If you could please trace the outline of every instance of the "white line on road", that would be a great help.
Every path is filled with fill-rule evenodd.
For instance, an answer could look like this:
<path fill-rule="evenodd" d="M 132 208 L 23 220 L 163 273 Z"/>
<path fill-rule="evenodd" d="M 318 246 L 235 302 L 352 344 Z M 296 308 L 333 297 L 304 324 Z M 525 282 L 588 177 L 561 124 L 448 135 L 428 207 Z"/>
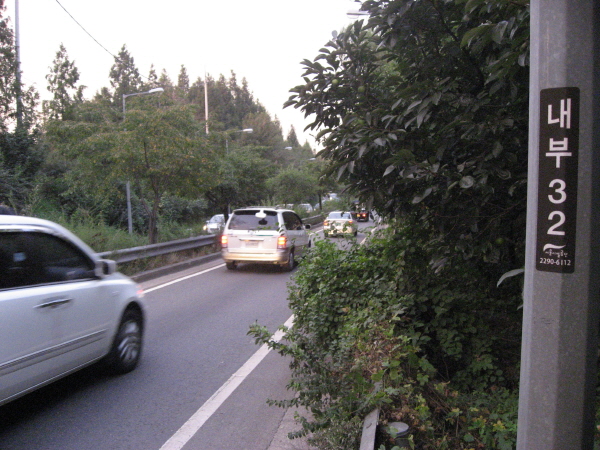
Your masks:
<path fill-rule="evenodd" d="M 216 266 L 196 273 L 179 278 L 174 280 L 148 289 L 144 289 L 144 293 L 148 293 L 174 284 L 206 273 L 217 269 L 225 266 L 225 264 L 221 264 Z"/>
<path fill-rule="evenodd" d="M 268 354 L 271 351 L 266 343 L 250 357 L 248 361 L 223 384 L 188 420 L 159 450 L 181 450 L 203 425 L 217 410 L 234 391 Z M 279 342 L 284 335 L 283 331 L 279 330 L 272 336 L 272 341 Z M 283 325 L 289 328 L 293 323 L 294 317 L 293 314 Z"/>

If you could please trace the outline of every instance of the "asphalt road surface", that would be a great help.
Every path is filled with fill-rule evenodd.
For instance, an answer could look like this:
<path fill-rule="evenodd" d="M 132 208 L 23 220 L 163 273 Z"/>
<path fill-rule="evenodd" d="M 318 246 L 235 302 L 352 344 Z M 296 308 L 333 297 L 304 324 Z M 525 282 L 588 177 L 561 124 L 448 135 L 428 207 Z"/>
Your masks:
<path fill-rule="evenodd" d="M 294 394 L 286 390 L 289 374 L 288 361 L 273 352 L 264 352 L 247 333 L 250 325 L 257 322 L 274 332 L 291 317 L 287 303 L 287 284 L 292 276 L 276 267 L 244 264 L 234 271 L 226 270 L 220 259 L 189 270 L 142 283 L 148 305 L 148 317 L 144 351 L 140 365 L 131 373 L 117 377 L 102 374 L 95 365 L 0 408 L 0 450 L 126 450 L 233 450 L 264 450 L 268 448 L 285 412 L 282 408 L 267 406 L 267 399 L 288 399 Z M 360 228 L 373 225 L 366 222 Z"/>

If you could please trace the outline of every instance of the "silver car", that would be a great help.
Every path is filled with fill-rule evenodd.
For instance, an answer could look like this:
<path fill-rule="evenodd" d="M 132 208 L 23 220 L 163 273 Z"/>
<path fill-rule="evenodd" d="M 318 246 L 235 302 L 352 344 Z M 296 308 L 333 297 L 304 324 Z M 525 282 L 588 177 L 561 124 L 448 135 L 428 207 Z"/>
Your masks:
<path fill-rule="evenodd" d="M 221 242 L 221 254 L 228 269 L 234 270 L 240 262 L 250 262 L 272 264 L 276 264 L 289 271 L 294 268 L 296 256 L 300 256 L 312 245 L 306 229 L 310 229 L 310 225 L 304 225 L 301 219 L 294 211 L 265 207 L 252 207 L 235 210 L 230 216 L 223 232 Z"/>
<path fill-rule="evenodd" d="M 225 224 L 225 219 L 224 214 L 218 214 L 213 216 L 205 223 L 204 230 L 212 234 L 216 234 L 220 233 L 223 228 Z"/>
<path fill-rule="evenodd" d="M 133 281 L 116 271 L 116 262 L 102 259 L 83 242 L 63 227 L 45 220 L 18 216 L 0 215 L 0 404 L 3 404 L 102 359 L 116 373 L 126 373 L 136 368 L 141 354 L 144 325 L 144 307 L 142 290 Z"/>
<path fill-rule="evenodd" d="M 358 227 L 357 222 L 351 212 L 343 211 L 331 211 L 323 223 L 323 232 L 325 237 L 340 235 L 352 235 L 356 236 L 358 232 Z"/>

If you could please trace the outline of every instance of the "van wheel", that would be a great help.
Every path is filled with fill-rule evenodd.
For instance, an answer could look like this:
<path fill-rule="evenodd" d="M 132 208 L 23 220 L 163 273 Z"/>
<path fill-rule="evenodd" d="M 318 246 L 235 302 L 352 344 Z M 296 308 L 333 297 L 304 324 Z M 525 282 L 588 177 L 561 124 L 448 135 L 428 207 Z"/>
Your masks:
<path fill-rule="evenodd" d="M 124 374 L 133 370 L 137 365 L 141 355 L 143 336 L 143 319 L 140 313 L 134 309 L 129 309 L 124 313 L 116 335 L 110 352 L 106 357 L 104 361 L 112 373 L 117 374 Z"/>
<path fill-rule="evenodd" d="M 292 271 L 295 265 L 294 251 L 292 250 L 291 249 L 289 256 L 288 262 L 284 265 L 282 266 L 285 271 Z"/>
<path fill-rule="evenodd" d="M 235 270 L 237 267 L 237 262 L 226 262 L 226 266 L 228 270 Z"/>

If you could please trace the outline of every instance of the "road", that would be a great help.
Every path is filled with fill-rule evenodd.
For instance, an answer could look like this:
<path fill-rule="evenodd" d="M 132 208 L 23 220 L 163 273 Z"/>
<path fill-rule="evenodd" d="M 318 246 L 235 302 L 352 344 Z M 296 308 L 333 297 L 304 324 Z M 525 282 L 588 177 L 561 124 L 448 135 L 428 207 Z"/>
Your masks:
<path fill-rule="evenodd" d="M 87 449 L 134 450 L 229 450 L 233 449 L 266 450 L 286 411 L 266 405 L 266 400 L 289 398 L 292 394 L 286 390 L 289 374 L 287 361 L 271 351 L 262 360 L 252 359 L 259 349 L 247 332 L 252 323 L 257 322 L 273 332 L 291 317 L 287 303 L 287 284 L 292 276 L 275 267 L 246 264 L 233 271 L 227 271 L 220 259 L 189 270 L 143 283 L 148 305 L 148 319 L 144 352 L 141 363 L 134 372 L 120 377 L 107 376 L 93 366 L 0 408 L 0 450 L 83 450 Z M 215 402 L 207 403 L 216 393 L 220 393 Z M 245 370 L 249 361 L 257 367 Z M 246 373 L 238 374 L 241 367 Z"/>

